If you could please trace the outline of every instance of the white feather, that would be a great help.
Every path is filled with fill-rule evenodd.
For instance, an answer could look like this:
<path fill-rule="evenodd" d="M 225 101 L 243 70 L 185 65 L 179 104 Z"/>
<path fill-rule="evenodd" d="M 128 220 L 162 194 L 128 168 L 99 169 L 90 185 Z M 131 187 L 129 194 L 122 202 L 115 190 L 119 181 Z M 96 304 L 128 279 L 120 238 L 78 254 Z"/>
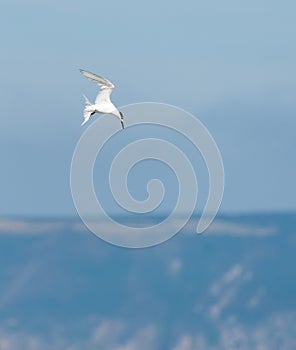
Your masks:
<path fill-rule="evenodd" d="M 114 86 L 109 80 L 98 75 L 84 70 L 80 69 L 80 72 L 87 78 L 96 82 L 100 86 L 100 90 L 97 96 L 94 104 L 92 104 L 86 96 L 84 96 L 85 100 L 84 119 L 82 126 L 88 121 L 91 115 L 95 113 L 112 114 L 119 118 L 121 122 L 122 128 L 124 128 L 123 117 L 119 110 L 114 106 L 110 99 L 110 96 L 113 91 Z"/>

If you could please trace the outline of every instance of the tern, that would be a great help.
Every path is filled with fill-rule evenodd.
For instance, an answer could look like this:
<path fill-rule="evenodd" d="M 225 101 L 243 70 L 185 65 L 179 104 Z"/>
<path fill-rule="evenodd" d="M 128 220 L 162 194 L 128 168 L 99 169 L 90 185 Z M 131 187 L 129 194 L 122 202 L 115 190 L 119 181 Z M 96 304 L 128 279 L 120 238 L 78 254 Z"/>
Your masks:
<path fill-rule="evenodd" d="M 80 72 L 87 78 L 96 82 L 100 86 L 100 90 L 93 105 L 85 95 L 84 122 L 80 125 L 84 125 L 88 121 L 90 117 L 96 113 L 108 114 L 112 114 L 118 118 L 121 123 L 122 129 L 124 129 L 124 117 L 122 113 L 114 105 L 110 100 L 110 96 L 115 86 L 107 79 L 100 76 L 91 72 L 80 69 Z"/>

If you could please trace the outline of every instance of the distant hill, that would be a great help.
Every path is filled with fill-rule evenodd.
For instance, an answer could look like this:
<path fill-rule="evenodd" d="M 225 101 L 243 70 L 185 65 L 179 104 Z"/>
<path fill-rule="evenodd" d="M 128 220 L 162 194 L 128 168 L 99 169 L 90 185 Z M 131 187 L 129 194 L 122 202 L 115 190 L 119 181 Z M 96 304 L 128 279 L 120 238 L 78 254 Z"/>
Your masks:
<path fill-rule="evenodd" d="M 79 219 L 0 219 L 0 350 L 78 349 L 127 350 L 171 350 L 266 349 L 296 349 L 296 215 L 292 213 L 273 213 L 267 214 L 220 216 L 203 235 L 194 234 L 195 218 L 181 232 L 160 246 L 144 249 L 126 249 L 110 245 L 88 232 Z"/>

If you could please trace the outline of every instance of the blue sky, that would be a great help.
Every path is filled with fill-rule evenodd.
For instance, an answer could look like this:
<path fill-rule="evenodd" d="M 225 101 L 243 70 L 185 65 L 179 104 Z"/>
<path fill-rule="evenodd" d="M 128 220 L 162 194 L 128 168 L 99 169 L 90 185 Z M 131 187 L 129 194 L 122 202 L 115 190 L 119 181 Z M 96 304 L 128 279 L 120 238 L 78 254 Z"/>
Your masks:
<path fill-rule="evenodd" d="M 119 106 L 137 102 L 155 101 L 169 103 L 183 108 L 199 117 L 215 138 L 223 156 L 226 176 L 225 194 L 221 210 L 225 212 L 283 210 L 296 210 L 295 189 L 296 167 L 295 163 L 296 89 L 295 3 L 291 1 L 197 1 L 183 1 L 175 5 L 168 1 L 151 1 L 144 3 L 135 1 L 113 2 L 87 1 L 31 1 L 21 2 L 12 0 L 2 2 L 0 14 L 1 44 L 1 86 L 0 93 L 2 120 L 0 134 L 1 184 L 0 215 L 70 215 L 75 213 L 69 186 L 69 167 L 74 148 L 83 130 L 80 126 L 83 107 L 82 92 L 93 98 L 97 88 L 79 74 L 78 68 L 89 69 L 109 78 L 119 88 L 114 91 L 113 99 Z"/>

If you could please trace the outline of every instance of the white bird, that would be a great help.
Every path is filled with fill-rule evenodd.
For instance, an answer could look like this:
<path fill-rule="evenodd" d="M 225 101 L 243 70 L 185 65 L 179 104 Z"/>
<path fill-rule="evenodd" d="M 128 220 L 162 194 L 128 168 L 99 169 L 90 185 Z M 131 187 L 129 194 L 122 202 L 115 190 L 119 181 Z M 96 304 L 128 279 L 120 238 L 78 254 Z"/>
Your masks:
<path fill-rule="evenodd" d="M 100 90 L 97 96 L 94 104 L 91 103 L 89 99 L 85 96 L 84 120 L 81 125 L 85 124 L 93 114 L 97 113 L 108 114 L 112 114 L 118 118 L 121 123 L 122 129 L 124 129 L 124 117 L 122 113 L 118 110 L 110 100 L 110 96 L 115 86 L 108 80 L 100 76 L 90 72 L 80 69 L 80 72 L 87 78 L 96 82 L 100 86 Z"/>

